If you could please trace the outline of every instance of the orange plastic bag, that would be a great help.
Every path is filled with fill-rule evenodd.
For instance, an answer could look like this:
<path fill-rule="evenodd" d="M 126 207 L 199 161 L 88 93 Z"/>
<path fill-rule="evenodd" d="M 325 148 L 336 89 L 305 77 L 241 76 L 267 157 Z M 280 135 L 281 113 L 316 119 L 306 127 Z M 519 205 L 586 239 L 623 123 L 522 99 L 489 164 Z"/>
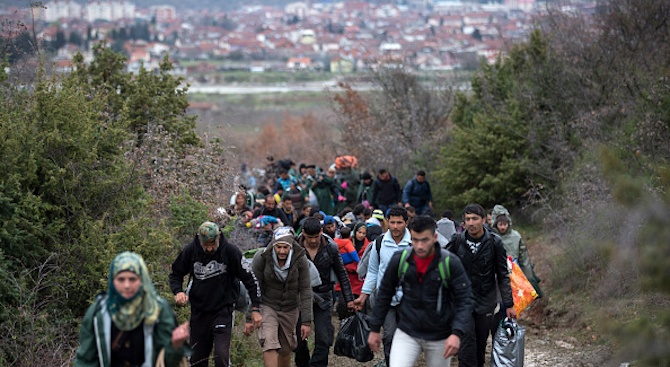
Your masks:
<path fill-rule="evenodd" d="M 518 317 L 538 296 L 534 288 L 525 275 L 516 261 L 512 261 L 511 257 L 508 257 L 508 268 L 511 268 L 510 280 L 514 304 L 514 308 Z"/>
<path fill-rule="evenodd" d="M 357 168 L 357 158 L 354 156 L 338 156 L 335 160 L 336 169 L 341 170 L 347 168 Z"/>

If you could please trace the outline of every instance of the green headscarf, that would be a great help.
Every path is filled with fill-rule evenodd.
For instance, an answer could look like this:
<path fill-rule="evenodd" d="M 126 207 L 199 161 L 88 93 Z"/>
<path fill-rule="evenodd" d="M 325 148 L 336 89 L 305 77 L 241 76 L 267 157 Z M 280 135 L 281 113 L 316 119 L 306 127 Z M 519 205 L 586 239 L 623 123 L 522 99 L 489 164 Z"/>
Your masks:
<path fill-rule="evenodd" d="M 157 321 L 160 311 L 158 303 L 158 296 L 150 277 L 148 269 L 142 257 L 136 253 L 130 252 L 123 252 L 115 257 L 110 266 L 110 272 L 108 288 L 107 307 L 115 326 L 120 330 L 127 331 L 133 330 L 143 322 L 147 324 L 153 324 Z M 129 271 L 134 273 L 139 276 L 141 283 L 140 287 L 136 293 L 129 299 L 124 298 L 116 289 L 113 282 L 116 275 L 124 271 Z"/>

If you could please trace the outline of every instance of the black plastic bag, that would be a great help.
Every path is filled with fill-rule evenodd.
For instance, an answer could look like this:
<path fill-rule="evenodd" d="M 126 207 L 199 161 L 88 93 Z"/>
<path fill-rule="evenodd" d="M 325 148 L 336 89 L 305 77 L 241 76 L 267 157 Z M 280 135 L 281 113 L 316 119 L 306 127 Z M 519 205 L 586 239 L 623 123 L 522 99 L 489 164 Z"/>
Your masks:
<path fill-rule="evenodd" d="M 374 355 L 368 344 L 368 338 L 370 331 L 368 323 L 369 316 L 356 311 L 356 314 L 345 319 L 341 323 L 340 329 L 336 338 L 334 349 L 335 354 L 341 356 L 346 356 L 354 359 L 360 362 L 367 362 L 373 359 Z"/>
<path fill-rule="evenodd" d="M 501 321 L 497 330 L 493 338 L 490 367 L 523 367 L 524 363 L 525 331 L 525 327 L 518 325 L 514 319 L 505 318 Z"/>

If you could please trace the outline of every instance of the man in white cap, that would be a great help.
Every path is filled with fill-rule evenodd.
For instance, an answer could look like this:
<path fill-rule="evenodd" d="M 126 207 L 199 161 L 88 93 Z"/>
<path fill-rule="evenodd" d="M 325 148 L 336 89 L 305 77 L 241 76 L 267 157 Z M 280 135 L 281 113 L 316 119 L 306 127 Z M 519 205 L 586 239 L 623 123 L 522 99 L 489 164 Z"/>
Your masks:
<path fill-rule="evenodd" d="M 252 268 L 258 277 L 263 296 L 261 311 L 263 315 L 263 321 L 259 333 L 265 367 L 290 367 L 292 351 L 298 344 L 297 337 L 304 341 L 311 333 L 312 309 L 312 291 L 310 282 L 309 267 L 305 249 L 296 245 L 295 233 L 291 227 L 280 227 L 274 231 L 273 238 L 266 250 L 257 252 L 252 263 Z M 301 314 L 300 336 L 295 334 L 296 325 Z M 245 333 L 250 333 L 249 329 L 245 327 Z"/>

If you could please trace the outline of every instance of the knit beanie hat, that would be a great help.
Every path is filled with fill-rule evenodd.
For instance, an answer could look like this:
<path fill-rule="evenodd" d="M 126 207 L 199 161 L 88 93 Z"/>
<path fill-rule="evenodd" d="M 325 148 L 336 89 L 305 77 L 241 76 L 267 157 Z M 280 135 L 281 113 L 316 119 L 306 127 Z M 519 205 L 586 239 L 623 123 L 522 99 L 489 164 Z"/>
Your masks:
<path fill-rule="evenodd" d="M 292 248 L 296 242 L 295 239 L 295 232 L 293 228 L 289 226 L 283 226 L 285 227 L 280 227 L 275 230 L 273 234 L 273 237 L 270 243 L 270 246 L 273 246 L 278 243 L 283 243 L 287 244 Z"/>

